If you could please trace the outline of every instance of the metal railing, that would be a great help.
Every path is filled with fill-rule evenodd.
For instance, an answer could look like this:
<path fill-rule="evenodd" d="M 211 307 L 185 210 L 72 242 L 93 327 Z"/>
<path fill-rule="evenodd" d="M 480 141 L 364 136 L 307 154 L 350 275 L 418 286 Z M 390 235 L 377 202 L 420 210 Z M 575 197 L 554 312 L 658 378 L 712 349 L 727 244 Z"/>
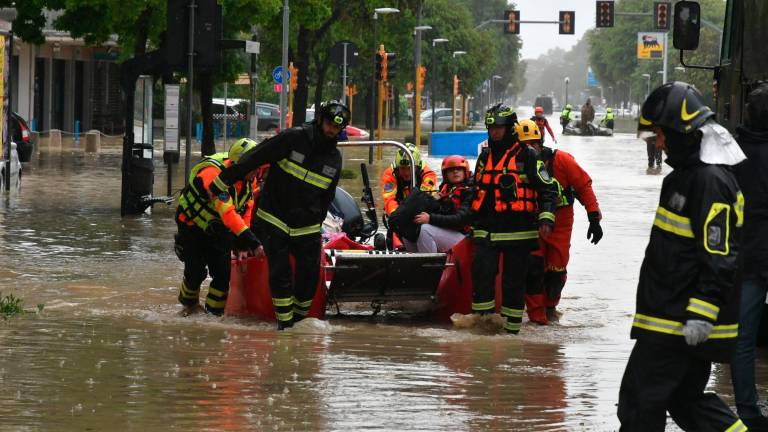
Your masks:
<path fill-rule="evenodd" d="M 411 162 L 410 166 L 411 168 L 411 186 L 414 191 L 416 188 L 416 170 L 414 157 L 411 152 L 405 144 L 396 141 L 388 140 L 377 140 L 373 141 L 346 141 L 338 142 L 337 146 L 346 147 L 374 147 L 382 145 L 389 145 L 397 147 L 403 150 Z"/>

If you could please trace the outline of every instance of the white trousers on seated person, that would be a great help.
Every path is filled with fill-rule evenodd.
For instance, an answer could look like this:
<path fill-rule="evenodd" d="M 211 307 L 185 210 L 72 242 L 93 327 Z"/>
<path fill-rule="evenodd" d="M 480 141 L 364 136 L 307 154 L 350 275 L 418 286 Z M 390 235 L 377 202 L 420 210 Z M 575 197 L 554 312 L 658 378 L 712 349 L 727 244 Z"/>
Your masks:
<path fill-rule="evenodd" d="M 403 239 L 407 251 L 412 252 L 420 252 L 425 253 L 430 252 L 434 253 L 439 252 L 446 252 L 459 242 L 465 238 L 465 235 L 461 232 L 454 230 L 439 227 L 429 224 L 422 224 L 419 237 L 416 243 Z"/>

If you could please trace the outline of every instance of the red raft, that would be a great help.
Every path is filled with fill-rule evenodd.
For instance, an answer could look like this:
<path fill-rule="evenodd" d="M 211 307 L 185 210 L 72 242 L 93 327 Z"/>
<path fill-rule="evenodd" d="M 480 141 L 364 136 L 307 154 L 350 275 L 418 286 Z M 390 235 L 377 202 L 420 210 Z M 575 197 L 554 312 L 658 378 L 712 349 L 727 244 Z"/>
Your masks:
<path fill-rule="evenodd" d="M 320 277 L 309 316 L 324 319 L 329 298 L 335 302 L 355 301 L 380 302 L 403 300 L 433 300 L 432 319 L 437 322 L 450 322 L 450 316 L 455 313 L 467 314 L 471 312 L 472 294 L 471 268 L 472 242 L 466 238 L 446 254 L 411 254 L 373 251 L 371 246 L 352 241 L 344 234 L 338 234 L 323 246 L 321 257 Z M 225 311 L 228 315 L 253 317 L 267 321 L 276 321 L 268 283 L 268 266 L 265 258 L 250 258 L 244 266 L 233 261 L 229 296 Z M 497 277 L 496 286 L 496 304 L 500 305 L 500 284 Z"/>

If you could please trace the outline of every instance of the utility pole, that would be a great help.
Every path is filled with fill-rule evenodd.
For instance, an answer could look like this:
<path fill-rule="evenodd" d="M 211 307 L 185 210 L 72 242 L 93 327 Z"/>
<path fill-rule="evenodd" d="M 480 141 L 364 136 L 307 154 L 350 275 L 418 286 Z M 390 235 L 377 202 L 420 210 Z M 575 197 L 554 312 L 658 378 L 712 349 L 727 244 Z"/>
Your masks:
<path fill-rule="evenodd" d="M 189 0 L 189 20 L 188 49 L 187 94 L 187 135 L 185 153 L 185 162 L 184 181 L 185 187 L 188 183 L 188 176 L 191 170 L 191 154 L 193 122 L 193 114 L 192 107 L 193 103 L 194 63 L 195 15 L 196 0 Z"/>
<path fill-rule="evenodd" d="M 286 104 L 288 92 L 289 80 L 287 79 L 288 69 L 289 28 L 289 0 L 284 0 L 283 13 L 282 49 L 282 67 L 281 80 L 280 105 L 280 112 L 281 116 L 280 121 L 280 131 L 285 130 L 286 126 L 286 114 L 287 116 Z"/>

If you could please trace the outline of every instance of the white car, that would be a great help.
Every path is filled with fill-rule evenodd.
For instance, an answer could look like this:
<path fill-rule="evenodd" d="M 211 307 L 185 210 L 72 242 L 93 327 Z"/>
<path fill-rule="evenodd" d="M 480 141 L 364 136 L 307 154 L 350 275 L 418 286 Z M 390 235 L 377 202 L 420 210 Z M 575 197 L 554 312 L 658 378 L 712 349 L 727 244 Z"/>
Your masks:
<path fill-rule="evenodd" d="M 447 130 L 453 123 L 452 108 L 435 108 L 434 112 L 435 114 L 435 130 L 442 132 Z M 432 109 L 427 109 L 420 114 L 422 130 L 430 129 L 432 124 Z M 461 111 L 457 109 L 456 112 L 456 119 L 457 125 L 460 123 Z"/>

